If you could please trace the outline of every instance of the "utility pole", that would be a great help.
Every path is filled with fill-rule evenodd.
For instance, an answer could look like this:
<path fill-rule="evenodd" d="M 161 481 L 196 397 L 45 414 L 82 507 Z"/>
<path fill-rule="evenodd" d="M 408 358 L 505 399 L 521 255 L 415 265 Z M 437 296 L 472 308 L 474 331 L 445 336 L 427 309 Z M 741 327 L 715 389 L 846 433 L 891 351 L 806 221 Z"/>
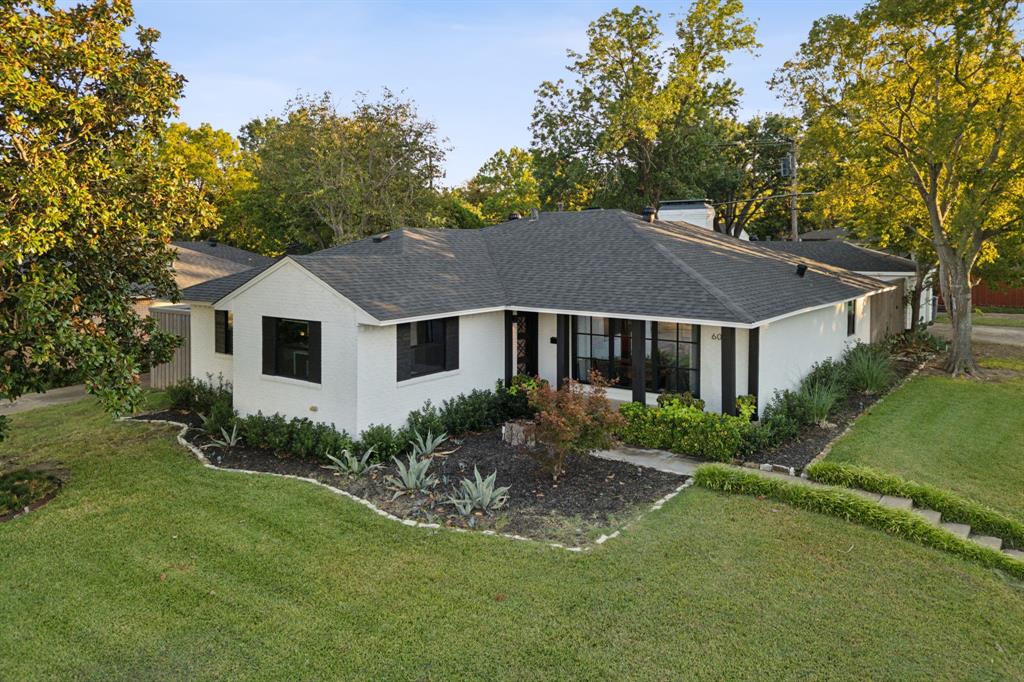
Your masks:
<path fill-rule="evenodd" d="M 792 238 L 794 242 L 799 240 L 797 198 L 798 194 L 797 167 L 797 144 L 795 136 L 791 141 L 790 162 L 791 169 L 792 193 L 790 199 L 790 218 Z"/>

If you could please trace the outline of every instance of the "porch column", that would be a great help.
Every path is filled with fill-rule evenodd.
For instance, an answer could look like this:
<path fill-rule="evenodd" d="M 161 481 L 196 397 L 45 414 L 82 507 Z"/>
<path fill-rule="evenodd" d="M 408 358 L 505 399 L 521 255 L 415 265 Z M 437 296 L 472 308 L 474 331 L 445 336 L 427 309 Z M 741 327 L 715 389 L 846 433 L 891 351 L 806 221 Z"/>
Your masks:
<path fill-rule="evenodd" d="M 506 310 L 504 314 L 504 320 L 505 324 L 504 333 L 504 359 L 505 387 L 510 386 L 514 375 L 514 355 L 513 332 L 514 320 L 512 311 Z"/>
<path fill-rule="evenodd" d="M 641 320 L 631 320 L 631 363 L 633 372 L 632 383 L 632 401 L 642 404 L 646 404 L 645 347 L 645 322 Z"/>
<path fill-rule="evenodd" d="M 556 320 L 556 345 L 557 359 L 556 364 L 557 376 L 557 380 L 556 384 L 557 388 L 561 388 L 566 380 L 570 375 L 570 319 L 568 315 L 562 314 L 558 314 Z"/>
<path fill-rule="evenodd" d="M 721 327 L 721 346 L 722 386 L 721 390 L 722 402 L 722 413 L 733 415 L 737 414 L 736 405 L 736 349 L 735 328 L 729 327 Z"/>

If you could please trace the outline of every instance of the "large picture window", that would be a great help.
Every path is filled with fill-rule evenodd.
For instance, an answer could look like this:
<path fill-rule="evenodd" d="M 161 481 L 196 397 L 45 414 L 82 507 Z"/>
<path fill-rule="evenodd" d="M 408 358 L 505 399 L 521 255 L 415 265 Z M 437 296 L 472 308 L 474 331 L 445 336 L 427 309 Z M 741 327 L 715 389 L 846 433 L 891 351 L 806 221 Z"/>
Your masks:
<path fill-rule="evenodd" d="M 459 317 L 449 317 L 399 324 L 396 331 L 397 343 L 397 377 L 399 381 L 421 376 L 458 369 Z"/>
<path fill-rule="evenodd" d="M 694 325 L 644 321 L 645 389 L 650 392 L 686 392 L 699 393 L 699 327 Z M 632 321 L 612 318 L 596 318 L 576 316 L 574 320 L 573 369 L 575 379 L 586 383 L 593 369 L 614 382 L 617 387 L 628 388 L 633 387 L 634 371 L 632 360 Z"/>
<path fill-rule="evenodd" d="M 263 374 L 285 377 L 319 383 L 320 379 L 320 322 L 294 319 L 263 317 Z"/>
<path fill-rule="evenodd" d="M 229 355 L 233 353 L 233 315 L 231 311 L 219 310 L 215 310 L 215 352 Z"/>

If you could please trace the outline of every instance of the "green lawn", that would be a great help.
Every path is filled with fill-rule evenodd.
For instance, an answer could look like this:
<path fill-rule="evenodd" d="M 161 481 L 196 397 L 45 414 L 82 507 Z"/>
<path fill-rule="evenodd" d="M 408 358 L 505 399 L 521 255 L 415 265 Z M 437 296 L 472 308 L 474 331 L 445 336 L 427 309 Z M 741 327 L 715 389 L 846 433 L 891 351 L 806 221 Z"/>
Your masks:
<path fill-rule="evenodd" d="M 1024 328 L 1024 314 L 1017 317 L 991 317 L 975 314 L 972 317 L 972 324 L 979 326 L 1009 327 Z M 947 314 L 938 314 L 935 321 L 939 323 L 950 324 L 950 319 Z"/>
<path fill-rule="evenodd" d="M 1024 417 L 1020 414 L 1024 401 L 1024 380 L 986 382 L 928 376 L 916 378 L 890 395 L 859 421 L 849 433 L 837 442 L 828 459 L 871 466 L 900 476 L 951 490 L 1024 520 Z"/>
<path fill-rule="evenodd" d="M 300 482 L 204 469 L 174 441 L 170 427 L 113 423 L 88 401 L 15 416 L 12 437 L 0 447 L 0 459 L 62 459 L 71 469 L 71 482 L 54 502 L 0 528 L 0 678 L 160 678 L 557 679 L 805 678 L 890 679 L 1024 678 L 1024 586 L 968 562 L 848 523 L 754 499 L 689 489 L 613 541 L 585 556 L 503 538 L 402 527 L 330 492 Z"/>

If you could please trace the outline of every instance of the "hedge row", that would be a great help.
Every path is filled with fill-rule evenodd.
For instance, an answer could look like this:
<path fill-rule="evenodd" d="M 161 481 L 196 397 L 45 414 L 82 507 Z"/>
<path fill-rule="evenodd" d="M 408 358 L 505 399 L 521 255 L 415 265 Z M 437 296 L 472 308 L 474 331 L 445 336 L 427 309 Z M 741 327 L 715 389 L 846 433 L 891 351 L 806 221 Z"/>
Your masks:
<path fill-rule="evenodd" d="M 619 436 L 627 443 L 641 447 L 667 450 L 726 462 L 739 455 L 749 431 L 754 428 L 750 420 L 754 410 L 753 399 L 742 395 L 737 402 L 741 407 L 741 414 L 737 416 L 715 413 L 703 412 L 703 401 L 686 401 L 679 397 L 672 397 L 666 400 L 659 399 L 658 407 L 649 407 L 639 403 L 627 403 L 619 407 L 626 423 L 619 431 Z"/>
<path fill-rule="evenodd" d="M 699 468 L 694 476 L 695 484 L 710 490 L 762 497 L 789 504 L 798 508 L 834 516 L 855 522 L 975 561 L 986 567 L 1001 569 L 1019 579 L 1024 579 L 1024 564 L 1001 552 L 960 537 L 928 522 L 912 512 L 884 507 L 850 492 L 834 488 L 823 488 L 764 477 L 741 469 L 710 463 Z"/>
<path fill-rule="evenodd" d="M 1024 549 L 1024 524 L 985 506 L 942 489 L 910 481 L 866 467 L 822 461 L 809 466 L 806 471 L 809 478 L 820 483 L 861 489 L 880 494 L 906 497 L 914 500 L 917 506 L 941 512 L 944 521 L 968 524 L 976 532 L 1002 538 L 1007 545 L 1019 549 Z"/>

